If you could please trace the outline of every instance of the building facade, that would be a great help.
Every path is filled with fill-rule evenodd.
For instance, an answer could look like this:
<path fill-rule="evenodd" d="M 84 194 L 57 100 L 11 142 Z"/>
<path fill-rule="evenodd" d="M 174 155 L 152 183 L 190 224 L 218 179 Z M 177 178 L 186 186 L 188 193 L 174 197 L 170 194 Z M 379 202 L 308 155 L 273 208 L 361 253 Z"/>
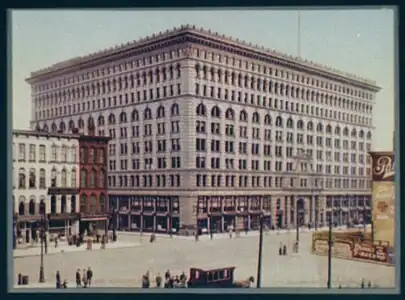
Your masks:
<path fill-rule="evenodd" d="M 108 218 L 109 220 L 108 209 L 107 164 L 107 154 L 109 137 L 99 136 L 94 136 L 94 130 L 89 130 L 87 135 L 81 135 L 79 138 L 80 155 L 79 153 L 80 162 L 80 232 L 100 230 L 106 232 L 108 228 Z M 86 127 L 93 128 L 92 119 L 90 119 Z"/>
<path fill-rule="evenodd" d="M 111 202 L 120 207 L 121 218 L 128 228 L 151 227 L 154 231 L 168 223 L 155 219 L 161 202 L 167 214 L 178 203 L 179 228 L 199 224 L 219 230 L 242 223 L 254 228 L 258 215 L 265 213 L 270 214 L 269 225 L 292 226 L 306 224 L 321 225 L 333 216 L 335 223 L 359 222 L 371 208 L 371 167 L 368 152 L 371 148 L 373 128 L 372 113 L 376 94 L 379 90 L 375 83 L 316 64 L 190 26 L 175 29 L 97 53 L 63 62 L 33 73 L 27 81 L 32 87 L 32 125 L 51 132 L 77 127 L 87 131 L 85 124 L 92 118 L 98 135 L 111 137 L 108 154 L 108 183 Z M 292 183 L 297 175 L 297 153 L 306 153 L 312 174 L 301 174 L 296 183 Z M 147 207 L 153 217 L 147 224 L 140 220 Z M 309 178 L 314 178 L 317 188 L 309 187 Z"/>
<path fill-rule="evenodd" d="M 28 243 L 33 239 L 38 239 L 37 230 L 40 222 L 44 217 L 49 225 L 49 232 L 61 233 L 66 235 L 78 232 L 78 221 L 79 203 L 78 198 L 79 176 L 79 162 L 77 154 L 79 144 L 77 135 L 35 131 L 13 130 L 13 208 L 15 225 L 20 237 L 23 241 Z M 41 211 L 40 207 L 41 203 L 45 207 L 45 211 Z"/>

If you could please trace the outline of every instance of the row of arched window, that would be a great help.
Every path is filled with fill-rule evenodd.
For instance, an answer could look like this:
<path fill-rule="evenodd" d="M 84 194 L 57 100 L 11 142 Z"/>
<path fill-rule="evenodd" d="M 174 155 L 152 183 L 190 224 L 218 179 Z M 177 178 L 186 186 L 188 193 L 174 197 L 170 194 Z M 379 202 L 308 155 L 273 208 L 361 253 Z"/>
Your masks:
<path fill-rule="evenodd" d="M 83 119 L 80 118 L 76 125 L 73 120 L 69 120 L 67 128 L 64 121 L 59 122 L 59 127 L 54 121 L 51 125 L 51 132 L 55 133 L 60 132 L 64 133 L 66 130 L 70 131 L 77 126 L 77 128 L 82 129 L 85 127 L 85 123 Z M 143 120 L 150 120 L 154 119 L 152 109 L 148 106 L 143 112 Z M 178 104 L 174 103 L 170 109 L 170 116 L 172 117 L 180 115 L 180 108 Z M 166 117 L 166 112 L 164 106 L 159 106 L 156 111 L 156 118 L 158 119 Z M 126 112 L 121 112 L 118 116 L 118 123 L 127 123 L 129 119 Z M 134 109 L 130 115 L 130 121 L 133 122 L 139 121 L 140 118 L 138 110 Z M 107 125 L 113 125 L 117 123 L 116 116 L 114 113 L 110 113 L 107 118 Z M 99 116 L 97 120 L 97 125 L 102 126 L 106 125 L 104 116 Z M 94 119 L 90 116 L 87 122 L 87 128 L 91 128 L 94 127 Z M 46 122 L 43 126 L 42 130 L 49 133 L 49 128 Z"/>
<path fill-rule="evenodd" d="M 326 133 L 340 135 L 342 132 L 344 136 L 349 136 L 349 129 L 345 126 L 342 131 L 340 126 L 336 126 L 334 132 L 331 125 L 325 125 L 319 122 L 316 127 L 316 131 L 321 133 L 325 131 Z M 311 121 L 307 122 L 306 128 L 303 120 L 298 120 L 296 123 L 296 128 L 298 129 L 312 131 L 314 130 L 314 123 Z M 351 137 L 356 137 L 363 138 L 367 136 L 367 139 L 371 139 L 371 131 L 368 131 L 366 136 L 364 130 L 359 130 L 358 135 L 356 129 L 351 129 Z M 200 103 L 196 109 L 196 115 L 202 117 L 207 117 L 207 109 L 204 104 Z M 211 118 L 221 118 L 222 114 L 219 106 L 214 106 L 211 110 L 210 114 Z M 233 121 L 235 120 L 235 112 L 232 108 L 228 108 L 225 112 L 225 119 Z M 261 124 L 261 118 L 259 112 L 254 112 L 252 115 L 252 124 Z M 248 122 L 248 114 L 244 109 L 239 114 L 239 122 Z M 284 118 L 281 116 L 277 116 L 275 122 L 275 127 L 284 127 Z M 286 120 L 286 127 L 290 129 L 294 129 L 295 123 L 291 117 Z M 272 125 L 272 119 L 269 113 L 264 116 L 264 125 Z"/>
<path fill-rule="evenodd" d="M 96 169 L 92 169 L 89 171 L 83 168 L 81 171 L 80 182 L 80 186 L 83 188 L 105 188 L 106 186 L 106 173 L 104 169 L 100 169 L 99 173 Z"/>
<path fill-rule="evenodd" d="M 358 102 L 354 100 L 345 99 L 337 96 L 334 96 L 324 93 L 292 86 L 274 81 L 270 79 L 264 79 L 249 75 L 245 75 L 227 70 L 217 69 L 213 67 L 201 66 L 198 62 L 195 66 L 195 70 L 197 78 L 201 77 L 206 80 L 210 80 L 216 82 L 223 83 L 259 91 L 263 91 L 276 94 L 277 95 L 299 99 L 315 101 L 322 104 L 333 105 L 340 108 L 352 110 L 365 113 L 372 113 L 372 105 Z"/>
<path fill-rule="evenodd" d="M 80 86 L 69 89 L 64 89 L 38 96 L 35 100 L 39 102 L 40 106 L 47 106 L 71 100 L 94 96 L 119 91 L 125 89 L 134 88 L 137 86 L 146 85 L 181 77 L 181 68 L 180 63 L 176 65 L 162 68 L 158 67 L 153 70 L 151 70 L 125 75 L 121 77 L 117 77 L 110 80 L 105 80 L 94 82 L 90 84 Z"/>
<path fill-rule="evenodd" d="M 45 198 L 46 197 L 42 196 L 39 203 L 36 203 L 35 196 L 31 196 L 29 201 L 27 204 L 25 196 L 20 196 L 19 198 L 18 215 L 22 216 L 29 215 L 34 216 L 39 214 L 42 215 L 46 214 L 46 205 Z M 66 195 L 61 195 L 60 211 L 57 211 L 57 200 L 56 196 L 51 196 L 50 203 L 50 214 L 63 213 L 67 213 L 76 212 L 76 196 L 72 195 L 70 198 L 70 209 L 68 212 L 68 201 Z"/>
<path fill-rule="evenodd" d="M 24 168 L 20 168 L 18 171 L 18 189 L 23 189 L 28 188 L 33 189 L 37 188 L 42 189 L 47 189 L 47 179 L 46 170 L 42 168 L 39 171 L 39 177 L 36 176 L 38 171 L 34 168 L 30 168 L 28 171 Z M 57 180 L 59 179 L 57 169 L 53 168 L 50 175 L 51 181 L 51 185 L 62 187 L 76 187 L 76 168 L 71 169 L 70 178 L 68 178 L 68 169 L 63 168 L 60 173 L 60 182 Z"/>
<path fill-rule="evenodd" d="M 80 212 L 83 213 L 89 212 L 104 213 L 106 212 L 106 207 L 107 203 L 106 201 L 106 197 L 104 194 L 100 194 L 98 198 L 96 194 L 91 194 L 89 198 L 86 194 L 82 194 L 81 196 L 80 194 Z"/>

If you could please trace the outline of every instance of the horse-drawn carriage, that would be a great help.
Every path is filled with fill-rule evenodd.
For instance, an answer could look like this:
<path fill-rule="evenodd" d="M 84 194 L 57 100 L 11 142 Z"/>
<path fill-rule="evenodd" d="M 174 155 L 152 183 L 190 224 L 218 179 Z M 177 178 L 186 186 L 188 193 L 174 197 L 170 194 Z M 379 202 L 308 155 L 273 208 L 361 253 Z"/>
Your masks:
<path fill-rule="evenodd" d="M 234 273 L 235 267 L 228 267 L 224 268 L 208 270 L 204 270 L 196 268 L 190 268 L 190 274 L 189 279 L 187 283 L 187 288 L 249 288 L 254 279 L 252 276 L 245 280 L 241 281 L 234 281 Z"/>

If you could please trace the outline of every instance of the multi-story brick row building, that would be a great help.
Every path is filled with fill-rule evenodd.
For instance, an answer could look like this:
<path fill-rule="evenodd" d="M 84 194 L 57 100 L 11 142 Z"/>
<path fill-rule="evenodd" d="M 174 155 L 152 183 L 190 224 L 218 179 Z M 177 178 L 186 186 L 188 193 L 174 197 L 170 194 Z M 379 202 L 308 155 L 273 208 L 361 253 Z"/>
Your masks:
<path fill-rule="evenodd" d="M 78 219 L 79 207 L 78 197 L 79 191 L 79 162 L 77 154 L 79 144 L 77 135 L 21 130 L 13 130 L 13 211 L 16 228 L 25 242 L 38 238 L 37 233 L 39 223 L 44 216 L 49 222 L 49 232 L 59 232 L 67 234 L 78 233 L 79 225 Z M 45 210 L 41 212 L 41 203 Z"/>
<path fill-rule="evenodd" d="M 33 73 L 27 81 L 32 87 L 32 125 L 51 131 L 67 130 L 76 126 L 86 130 L 84 125 L 90 117 L 94 119 L 97 134 L 111 136 L 108 155 L 109 171 L 108 182 L 111 201 L 122 208 L 122 220 L 128 227 L 152 226 L 152 230 L 157 229 L 156 215 L 159 204 L 164 198 L 164 207 L 170 207 L 169 203 L 178 203 L 179 225 L 195 225 L 199 219 L 202 227 L 214 215 L 217 229 L 223 230 L 226 225 L 235 224 L 238 215 L 244 215 L 251 226 L 257 215 L 264 211 L 273 215 L 283 215 L 282 226 L 297 225 L 295 209 L 302 209 L 305 223 L 323 223 L 333 215 L 336 223 L 361 220 L 371 208 L 370 159 L 367 154 L 371 146 L 373 128 L 372 113 L 376 94 L 379 90 L 375 83 L 310 62 L 229 38 L 219 34 L 189 26 L 182 27 L 82 57 L 72 59 Z M 315 196 L 304 179 L 296 189 L 286 189 L 286 184 L 294 174 L 296 153 L 306 152 L 323 188 Z M 131 209 L 132 205 L 142 216 L 144 207 L 148 207 L 151 219 L 146 226 Z M 170 230 L 163 220 L 160 225 L 161 230 Z M 296 205 L 301 198 L 302 207 Z"/>
<path fill-rule="evenodd" d="M 82 135 L 79 137 L 80 179 L 80 218 L 81 216 L 80 231 L 82 232 L 86 231 L 99 230 L 107 232 L 109 215 L 108 206 L 108 199 L 107 172 L 108 168 L 107 161 L 107 156 L 109 137 L 97 136 L 94 133 L 94 121 L 90 118 L 87 125 L 88 130 L 87 135 Z"/>
<path fill-rule="evenodd" d="M 24 242 L 29 242 L 33 239 L 38 238 L 37 233 L 41 220 L 46 220 L 48 232 L 67 235 L 80 233 L 89 228 L 90 223 L 94 229 L 98 228 L 107 231 L 108 207 L 107 176 L 107 146 L 110 138 L 91 135 L 84 135 L 74 128 L 72 133 L 54 133 L 41 131 L 37 127 L 35 131 L 13 130 L 13 208 L 15 229 Z"/>

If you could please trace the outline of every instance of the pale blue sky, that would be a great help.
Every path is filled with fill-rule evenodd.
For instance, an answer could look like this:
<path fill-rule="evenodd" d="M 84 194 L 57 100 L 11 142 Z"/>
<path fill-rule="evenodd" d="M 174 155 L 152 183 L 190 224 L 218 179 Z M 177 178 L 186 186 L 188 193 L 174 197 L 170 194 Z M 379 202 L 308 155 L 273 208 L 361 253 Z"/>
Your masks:
<path fill-rule="evenodd" d="M 263 10 L 195 10 L 167 11 L 127 10 L 111 11 L 105 10 L 89 11 L 59 10 L 13 11 L 11 22 L 12 37 L 13 127 L 20 129 L 28 128 L 30 116 L 30 89 L 24 80 L 30 72 L 73 57 L 86 54 L 118 44 L 138 39 L 148 35 L 184 24 L 194 25 L 257 44 L 289 54 L 297 55 L 297 10 Z M 389 9 L 375 9 L 373 10 L 324 10 L 310 11 L 306 10 L 301 12 L 301 57 L 376 81 L 383 88 L 377 95 L 374 111 L 374 124 L 376 128 L 373 140 L 373 149 L 392 149 L 394 92 L 394 11 Z"/>

